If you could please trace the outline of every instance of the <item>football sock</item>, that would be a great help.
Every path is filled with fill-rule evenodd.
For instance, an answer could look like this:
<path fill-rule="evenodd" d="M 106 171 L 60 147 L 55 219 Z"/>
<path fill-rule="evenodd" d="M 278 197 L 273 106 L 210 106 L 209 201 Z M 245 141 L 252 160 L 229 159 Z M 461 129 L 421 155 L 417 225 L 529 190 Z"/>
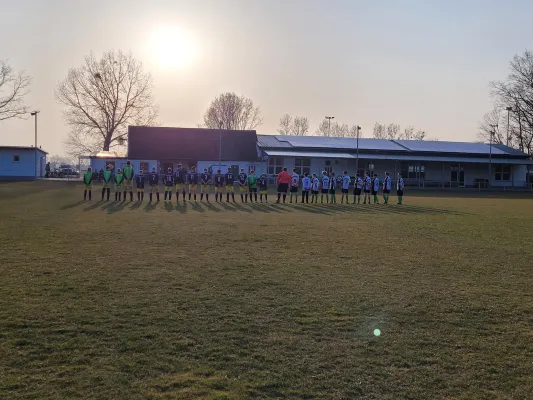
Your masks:
<path fill-rule="evenodd" d="M 277 197 L 277 201 L 279 202 L 281 197 L 281 193 L 278 193 Z"/>
<path fill-rule="evenodd" d="M 235 201 L 235 196 L 233 192 L 232 194 L 232 199 L 234 203 Z"/>
<path fill-rule="evenodd" d="M 201 201 L 203 201 L 204 193 L 201 193 L 200 197 Z"/>
<path fill-rule="evenodd" d="M 187 201 L 186 200 L 186 193 L 184 189 L 182 192 L 183 202 Z"/>
<path fill-rule="evenodd" d="M 285 194 L 283 194 L 283 203 L 287 202 L 286 201 L 286 199 L 287 195 Z"/>
<path fill-rule="evenodd" d="M 189 193 L 188 198 L 189 202 L 191 199 L 191 193 Z"/>
<path fill-rule="evenodd" d="M 247 192 L 244 196 L 245 198 L 245 202 L 248 202 L 248 196 Z"/>
<path fill-rule="evenodd" d="M 140 192 L 137 192 L 137 198 L 139 202 L 140 200 Z"/>
<path fill-rule="evenodd" d="M 265 202 L 268 202 L 267 198 L 267 194 L 265 194 Z"/>
<path fill-rule="evenodd" d="M 243 194 L 239 195 L 241 196 L 241 202 L 244 202 L 244 195 Z"/>
<path fill-rule="evenodd" d="M 156 192 L 157 201 L 160 201 L 160 197 L 159 192 Z"/>
<path fill-rule="evenodd" d="M 102 190 L 101 197 L 102 202 L 104 200 L 105 190 L 107 189 L 103 188 Z"/>
<path fill-rule="evenodd" d="M 255 201 L 257 202 L 258 197 L 257 193 L 254 193 Z"/>
<path fill-rule="evenodd" d="M 109 202 L 110 196 L 110 188 L 107 188 L 107 199 Z"/>
<path fill-rule="evenodd" d="M 151 193 L 150 192 L 149 197 L 150 201 L 149 199 L 150 203 L 153 199 L 153 194 Z"/>
<path fill-rule="evenodd" d="M 226 202 L 229 202 L 230 200 L 230 193 L 227 193 L 226 196 Z"/>
<path fill-rule="evenodd" d="M 178 203 L 179 201 L 179 193 L 180 192 L 176 191 L 176 199 Z"/>
<path fill-rule="evenodd" d="M 88 192 L 89 196 L 89 200 L 92 200 L 92 192 L 90 189 Z"/>
<path fill-rule="evenodd" d="M 173 192 L 168 192 L 169 201 L 170 199 L 171 201 L 172 193 Z"/>
<path fill-rule="evenodd" d="M 194 201 L 197 201 L 197 196 L 195 192 L 194 195 Z"/>
<path fill-rule="evenodd" d="M 84 200 L 86 200 L 87 194 L 87 190 L 84 190 Z"/>
<path fill-rule="evenodd" d="M 143 201 L 144 197 L 144 192 L 142 192 L 141 195 L 141 201 Z"/>
<path fill-rule="evenodd" d="M 261 192 L 260 197 L 260 201 L 262 204 L 263 200 L 263 195 Z"/>
<path fill-rule="evenodd" d="M 209 195 L 210 194 L 206 193 L 206 199 L 208 203 L 209 201 Z"/>
<path fill-rule="evenodd" d="M 127 193 L 125 190 L 123 193 L 123 201 L 127 200 L 126 199 L 126 195 Z"/>
<path fill-rule="evenodd" d="M 133 201 L 133 191 L 130 191 L 130 201 Z"/>

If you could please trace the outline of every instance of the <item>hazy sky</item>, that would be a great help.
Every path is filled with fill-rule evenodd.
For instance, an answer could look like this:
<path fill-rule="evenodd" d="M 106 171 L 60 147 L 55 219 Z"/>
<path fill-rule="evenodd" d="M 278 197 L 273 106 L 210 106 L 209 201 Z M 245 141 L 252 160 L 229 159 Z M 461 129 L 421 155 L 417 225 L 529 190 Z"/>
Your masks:
<path fill-rule="evenodd" d="M 84 55 L 92 51 L 98 56 L 107 50 L 120 49 L 132 52 L 154 77 L 156 101 L 160 107 L 159 122 L 165 126 L 193 127 L 202 122 L 203 112 L 214 97 L 225 90 L 251 97 L 261 108 L 264 122 L 258 129 L 259 133 L 275 134 L 281 114 L 308 116 L 312 134 L 324 115 L 336 116 L 336 121 L 362 125 L 364 136 L 370 136 L 374 122 L 414 125 L 443 140 L 476 140 L 477 126 L 484 113 L 491 109 L 488 81 L 505 78 L 511 56 L 533 46 L 533 1 L 455 0 L 451 1 L 405 0 L 360 1 L 356 0 L 141 0 L 118 1 L 0 0 L 0 59 L 8 59 L 14 68 L 26 70 L 34 79 L 27 103 L 39 110 L 39 145 L 52 154 L 64 154 L 63 142 L 67 129 L 62 120 L 61 107 L 55 102 L 53 92 L 57 82 L 65 78 L 68 68 L 82 65 Z M 29 145 L 33 143 L 33 120 L 13 120 L 0 123 L 0 144 Z M 163 53 L 166 40 L 155 33 L 163 29 L 175 29 L 183 35 L 185 44 L 166 45 L 185 49 L 184 60 L 172 56 L 176 49 L 169 48 L 167 57 Z"/>

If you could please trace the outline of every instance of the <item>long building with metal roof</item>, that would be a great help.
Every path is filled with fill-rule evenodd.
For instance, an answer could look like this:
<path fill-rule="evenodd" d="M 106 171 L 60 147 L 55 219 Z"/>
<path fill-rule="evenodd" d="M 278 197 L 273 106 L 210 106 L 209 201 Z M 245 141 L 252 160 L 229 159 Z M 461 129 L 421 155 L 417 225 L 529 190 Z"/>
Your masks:
<path fill-rule="evenodd" d="M 285 167 L 290 169 L 295 168 L 300 173 L 318 173 L 323 170 L 341 173 L 346 169 L 352 176 L 356 173 L 362 174 L 366 171 L 382 176 L 387 171 L 395 177 L 400 171 L 408 184 L 423 187 L 495 187 L 500 186 L 525 187 L 533 182 L 533 175 L 528 172 L 533 162 L 529 155 L 507 146 L 496 144 L 438 141 L 396 140 L 303 136 L 257 135 L 259 148 L 267 164 L 266 169 L 269 174 L 275 174 Z"/>

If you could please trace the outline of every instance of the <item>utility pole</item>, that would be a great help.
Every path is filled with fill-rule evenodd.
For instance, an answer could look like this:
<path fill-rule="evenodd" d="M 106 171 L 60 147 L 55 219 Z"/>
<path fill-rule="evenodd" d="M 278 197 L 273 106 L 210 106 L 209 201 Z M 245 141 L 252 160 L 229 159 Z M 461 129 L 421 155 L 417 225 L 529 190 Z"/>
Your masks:
<path fill-rule="evenodd" d="M 222 128 L 223 124 L 222 121 L 219 121 L 219 168 L 221 171 L 221 167 L 222 149 Z"/>
<path fill-rule="evenodd" d="M 511 110 L 512 112 L 512 108 L 511 106 L 507 106 L 509 107 L 506 107 L 507 113 L 507 132 L 506 145 L 509 146 L 510 137 L 509 136 L 510 115 Z"/>
<path fill-rule="evenodd" d="M 358 124 L 356 127 L 356 174 L 359 172 L 358 167 L 359 149 L 359 133 L 361 128 Z"/>
<path fill-rule="evenodd" d="M 327 116 L 324 118 L 328 120 L 328 135 L 331 136 L 331 120 L 335 118 L 334 116 Z"/>
<path fill-rule="evenodd" d="M 30 113 L 30 114 L 36 118 L 34 118 L 35 126 L 35 177 L 37 180 L 38 176 L 38 171 L 37 164 L 38 166 L 37 160 L 38 162 L 38 155 L 37 157 L 38 152 L 37 147 L 38 146 L 37 141 L 38 143 L 37 136 L 37 119 L 38 113 L 41 111 L 36 110 Z"/>

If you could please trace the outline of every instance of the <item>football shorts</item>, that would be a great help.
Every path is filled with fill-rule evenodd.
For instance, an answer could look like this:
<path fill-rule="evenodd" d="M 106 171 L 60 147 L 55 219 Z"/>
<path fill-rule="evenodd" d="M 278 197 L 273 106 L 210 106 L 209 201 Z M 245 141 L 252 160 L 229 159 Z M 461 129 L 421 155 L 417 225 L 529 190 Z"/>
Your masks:
<path fill-rule="evenodd" d="M 151 184 L 150 187 L 150 193 L 154 193 L 154 192 L 158 193 L 159 189 L 159 185 L 153 184 Z"/>
<path fill-rule="evenodd" d="M 287 193 L 288 189 L 288 184 L 286 183 L 282 183 L 278 184 L 277 192 L 280 193 Z"/>
<path fill-rule="evenodd" d="M 131 180 L 124 180 L 124 190 L 129 191 L 131 191 L 133 187 L 133 181 Z"/>
<path fill-rule="evenodd" d="M 137 188 L 137 192 L 140 193 L 144 193 L 144 187 L 142 188 Z"/>
<path fill-rule="evenodd" d="M 248 191 L 248 187 L 246 186 L 240 186 L 239 189 L 241 193 L 244 193 Z"/>
<path fill-rule="evenodd" d="M 93 184 L 91 183 L 89 184 L 85 184 L 85 190 L 92 190 L 93 186 Z"/>
<path fill-rule="evenodd" d="M 184 184 L 182 183 L 177 183 L 175 186 L 175 190 L 178 191 L 180 191 L 184 189 Z"/>
<path fill-rule="evenodd" d="M 209 191 L 209 185 L 207 184 L 201 184 L 201 193 L 205 193 Z"/>
<path fill-rule="evenodd" d="M 361 188 L 355 188 L 353 192 L 354 195 L 359 196 L 361 195 Z"/>
<path fill-rule="evenodd" d="M 222 193 L 223 188 L 219 186 L 215 186 L 215 193 Z"/>
<path fill-rule="evenodd" d="M 291 186 L 290 189 L 290 193 L 298 193 L 298 187 L 296 186 Z"/>
<path fill-rule="evenodd" d="M 348 194 L 349 190 L 350 189 L 344 189 L 343 187 L 342 192 L 344 194 Z"/>
<path fill-rule="evenodd" d="M 260 192 L 261 195 L 266 195 L 267 193 L 267 189 L 261 189 Z"/>
<path fill-rule="evenodd" d="M 225 187 L 226 194 L 227 193 L 232 193 L 234 192 L 234 188 L 233 184 L 227 184 Z"/>
<path fill-rule="evenodd" d="M 172 192 L 172 187 L 170 186 L 165 186 L 164 189 L 165 192 Z"/>
<path fill-rule="evenodd" d="M 195 184 L 189 184 L 189 192 L 195 192 L 197 188 L 197 185 Z"/>
<path fill-rule="evenodd" d="M 336 189 L 329 189 L 329 194 L 335 194 L 336 193 Z"/>
<path fill-rule="evenodd" d="M 324 194 L 328 194 L 329 192 L 329 190 L 327 189 L 321 189 L 321 193 Z"/>

